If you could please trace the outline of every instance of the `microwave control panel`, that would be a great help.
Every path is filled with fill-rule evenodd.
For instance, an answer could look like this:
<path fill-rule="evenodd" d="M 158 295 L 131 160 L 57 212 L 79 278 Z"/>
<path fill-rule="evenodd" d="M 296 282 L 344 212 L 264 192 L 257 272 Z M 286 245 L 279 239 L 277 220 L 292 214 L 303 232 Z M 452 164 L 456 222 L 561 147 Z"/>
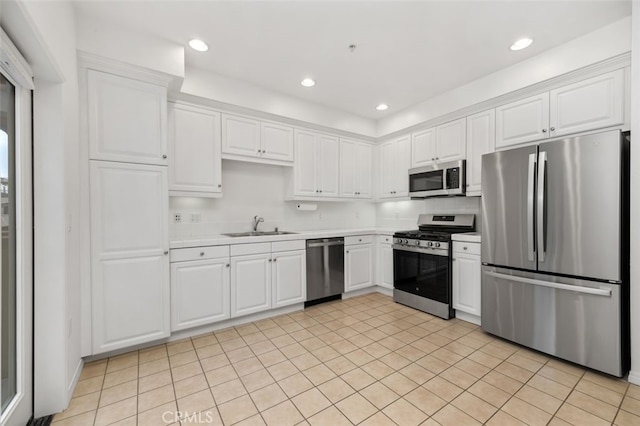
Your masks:
<path fill-rule="evenodd" d="M 446 183 L 447 181 L 446 189 L 456 189 L 460 187 L 460 169 L 461 168 L 457 167 L 456 168 L 452 168 L 446 169 Z"/>

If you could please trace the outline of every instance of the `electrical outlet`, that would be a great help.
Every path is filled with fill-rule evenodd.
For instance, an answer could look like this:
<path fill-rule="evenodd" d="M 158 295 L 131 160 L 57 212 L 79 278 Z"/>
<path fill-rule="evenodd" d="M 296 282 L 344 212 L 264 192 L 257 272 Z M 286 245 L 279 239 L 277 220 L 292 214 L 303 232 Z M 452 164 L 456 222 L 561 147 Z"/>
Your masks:
<path fill-rule="evenodd" d="M 180 223 L 182 222 L 182 218 L 181 213 L 174 213 L 174 223 Z"/>
<path fill-rule="evenodd" d="M 201 221 L 201 214 L 199 213 L 192 213 L 191 216 L 191 222 L 194 223 L 200 223 Z"/>

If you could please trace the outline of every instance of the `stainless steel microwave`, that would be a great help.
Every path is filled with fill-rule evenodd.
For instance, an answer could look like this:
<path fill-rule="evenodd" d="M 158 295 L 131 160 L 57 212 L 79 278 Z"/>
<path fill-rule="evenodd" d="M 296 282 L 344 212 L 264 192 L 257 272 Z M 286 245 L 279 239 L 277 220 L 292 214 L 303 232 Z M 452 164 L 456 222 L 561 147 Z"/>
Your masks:
<path fill-rule="evenodd" d="M 464 195 L 466 186 L 466 160 L 460 160 L 451 162 L 437 164 L 409 169 L 409 196 L 413 198 L 424 198 L 434 196 L 441 196 Z"/>

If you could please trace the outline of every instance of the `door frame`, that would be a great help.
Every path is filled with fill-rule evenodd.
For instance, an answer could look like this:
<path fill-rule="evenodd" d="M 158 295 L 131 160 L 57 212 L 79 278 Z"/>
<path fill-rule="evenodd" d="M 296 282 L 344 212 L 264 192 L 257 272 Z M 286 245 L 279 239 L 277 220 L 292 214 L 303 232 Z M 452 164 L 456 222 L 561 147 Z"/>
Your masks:
<path fill-rule="evenodd" d="M 33 176 L 32 172 L 33 152 L 32 123 L 32 105 L 33 75 L 30 67 L 4 31 L 0 27 L 0 72 L 15 86 L 16 118 L 15 134 L 16 194 L 16 285 L 16 358 L 17 362 L 16 381 L 16 395 L 0 416 L 0 426 L 23 425 L 33 416 L 33 263 Z"/>

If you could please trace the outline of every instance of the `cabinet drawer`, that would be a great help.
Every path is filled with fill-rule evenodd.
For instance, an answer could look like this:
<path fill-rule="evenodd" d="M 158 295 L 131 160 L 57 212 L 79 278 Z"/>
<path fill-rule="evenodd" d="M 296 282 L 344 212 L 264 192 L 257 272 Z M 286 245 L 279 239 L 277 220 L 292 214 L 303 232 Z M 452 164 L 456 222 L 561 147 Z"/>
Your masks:
<path fill-rule="evenodd" d="M 381 235 L 377 236 L 377 243 L 380 244 L 392 244 L 393 242 L 393 237 L 389 235 Z"/>
<path fill-rule="evenodd" d="M 241 244 L 231 245 L 230 252 L 231 256 L 235 256 L 266 253 L 271 253 L 271 242 L 266 242 L 264 243 L 259 243 Z"/>
<path fill-rule="evenodd" d="M 359 244 L 372 243 L 373 241 L 373 236 L 369 235 L 361 235 L 359 236 L 353 236 L 345 237 L 344 240 L 345 245 L 352 245 Z"/>
<path fill-rule="evenodd" d="M 170 262 L 177 262 L 188 261 L 229 257 L 229 248 L 228 244 L 223 246 L 212 246 L 176 249 L 172 249 L 170 253 Z"/>
<path fill-rule="evenodd" d="M 292 240 L 290 241 L 281 241 L 272 243 L 272 252 L 280 252 L 287 251 L 304 250 L 306 247 L 306 240 Z"/>
<path fill-rule="evenodd" d="M 482 253 L 480 248 L 481 244 L 477 243 L 463 242 L 457 242 L 453 241 L 453 253 L 459 253 L 479 255 Z"/>

